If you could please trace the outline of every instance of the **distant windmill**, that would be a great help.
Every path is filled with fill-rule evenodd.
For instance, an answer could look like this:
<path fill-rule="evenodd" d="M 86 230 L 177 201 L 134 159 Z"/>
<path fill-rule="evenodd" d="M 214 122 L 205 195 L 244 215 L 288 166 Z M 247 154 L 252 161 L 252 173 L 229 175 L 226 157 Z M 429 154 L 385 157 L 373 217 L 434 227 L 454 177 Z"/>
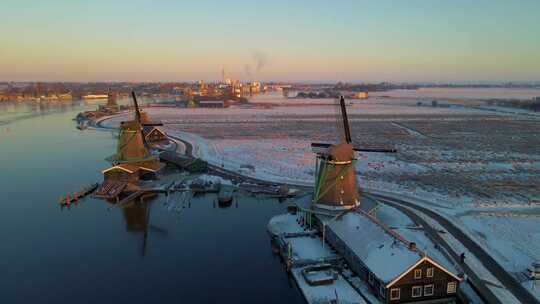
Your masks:
<path fill-rule="evenodd" d="M 340 104 L 341 114 L 343 125 L 344 135 L 341 143 L 336 144 L 322 143 L 312 143 L 311 146 L 313 151 L 317 154 L 316 159 L 316 180 L 313 198 L 313 202 L 317 207 L 334 210 L 355 208 L 360 205 L 360 200 L 357 185 L 355 169 L 355 151 L 389 153 L 395 153 L 396 149 L 377 148 L 373 149 L 365 148 L 357 148 L 352 145 L 351 133 L 347 115 L 344 97 L 342 95 L 339 102 Z"/>
<path fill-rule="evenodd" d="M 109 88 L 107 96 L 107 107 L 116 108 L 118 107 L 117 101 L 117 97 L 118 97 L 117 93 L 110 90 L 110 88 Z"/>

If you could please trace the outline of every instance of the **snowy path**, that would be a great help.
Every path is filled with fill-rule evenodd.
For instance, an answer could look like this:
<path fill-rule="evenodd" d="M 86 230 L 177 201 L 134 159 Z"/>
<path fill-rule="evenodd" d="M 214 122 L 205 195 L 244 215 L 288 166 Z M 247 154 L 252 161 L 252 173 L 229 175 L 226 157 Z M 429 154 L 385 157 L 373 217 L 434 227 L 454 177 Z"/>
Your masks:
<path fill-rule="evenodd" d="M 425 214 L 436 221 L 465 246 L 468 251 L 475 255 L 482 264 L 485 267 L 522 303 L 540 303 L 534 296 L 530 293 L 518 282 L 488 253 L 479 245 L 458 227 L 454 225 L 451 221 L 427 208 L 419 206 L 415 204 L 394 198 L 390 199 L 383 196 L 375 195 L 384 203 L 386 203 L 402 211 L 415 220 L 422 224 L 428 233 L 451 254 L 454 260 L 459 260 L 459 255 L 441 237 L 436 230 L 431 227 L 427 222 L 408 209 L 409 208 L 419 211 Z M 485 280 L 480 279 L 477 275 L 475 270 L 466 265 L 461 265 L 464 269 L 469 277 L 473 278 L 476 284 L 482 287 L 481 291 L 489 302 L 494 302 L 497 298 L 486 284 Z M 498 303 L 503 303 L 501 302 L 497 300 Z"/>
<path fill-rule="evenodd" d="M 427 138 L 427 136 L 418 131 L 404 125 L 400 123 L 394 122 L 391 124 L 393 125 L 404 130 L 409 134 L 418 138 Z"/>

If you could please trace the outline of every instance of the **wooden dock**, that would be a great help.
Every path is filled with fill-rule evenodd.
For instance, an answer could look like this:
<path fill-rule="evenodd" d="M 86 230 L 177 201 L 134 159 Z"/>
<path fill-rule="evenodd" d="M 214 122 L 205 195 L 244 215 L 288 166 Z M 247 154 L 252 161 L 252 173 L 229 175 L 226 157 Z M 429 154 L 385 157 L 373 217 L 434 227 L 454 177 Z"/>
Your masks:
<path fill-rule="evenodd" d="M 107 199 L 113 199 L 117 198 L 120 193 L 126 188 L 127 184 L 126 182 L 116 182 L 106 181 L 108 182 L 103 182 L 94 195 L 94 197 L 98 198 Z"/>
<path fill-rule="evenodd" d="M 69 194 L 65 197 L 61 197 L 59 200 L 59 204 L 61 207 L 68 206 L 87 196 L 93 192 L 97 189 L 99 185 L 98 183 L 94 183 L 84 188 L 80 191 L 75 192 L 71 194 Z"/>
<path fill-rule="evenodd" d="M 130 194 L 119 201 L 110 208 L 112 209 L 117 207 L 121 207 L 138 198 L 143 196 L 144 194 L 151 193 L 145 190 L 139 190 Z"/>

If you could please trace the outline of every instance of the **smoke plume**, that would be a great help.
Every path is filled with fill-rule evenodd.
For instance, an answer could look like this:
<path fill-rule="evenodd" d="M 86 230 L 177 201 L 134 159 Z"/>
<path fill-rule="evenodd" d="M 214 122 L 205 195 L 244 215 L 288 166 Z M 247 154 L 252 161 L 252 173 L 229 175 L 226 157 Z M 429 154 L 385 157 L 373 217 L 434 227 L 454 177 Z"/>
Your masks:
<path fill-rule="evenodd" d="M 252 70 L 250 65 L 248 64 L 247 63 L 244 67 L 245 72 L 248 78 L 251 79 L 252 77 Z"/>
<path fill-rule="evenodd" d="M 269 64 L 270 62 L 269 58 L 265 52 L 261 50 L 253 50 L 251 51 L 252 63 L 250 64 L 246 64 L 244 67 L 244 71 L 246 75 L 249 79 L 253 79 L 254 72 L 256 73 L 260 72 L 263 68 Z"/>
<path fill-rule="evenodd" d="M 255 63 L 255 68 L 256 72 L 258 72 L 262 70 L 269 62 L 268 57 L 265 52 L 264 52 L 261 50 L 253 50 L 252 53 L 252 57 Z"/>

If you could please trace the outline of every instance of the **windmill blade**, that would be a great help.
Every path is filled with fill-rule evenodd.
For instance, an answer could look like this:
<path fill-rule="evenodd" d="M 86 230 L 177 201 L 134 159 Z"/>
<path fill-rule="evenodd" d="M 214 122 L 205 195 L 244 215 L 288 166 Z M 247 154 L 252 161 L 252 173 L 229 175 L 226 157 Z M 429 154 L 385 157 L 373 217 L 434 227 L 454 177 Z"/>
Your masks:
<path fill-rule="evenodd" d="M 154 225 L 150 225 L 149 228 L 150 229 L 152 229 L 152 231 L 162 235 L 163 236 L 168 236 L 168 231 L 165 229 Z"/>
<path fill-rule="evenodd" d="M 342 95 L 340 98 L 340 104 L 342 117 L 344 130 L 345 140 L 348 143 L 352 143 L 352 142 L 349 123 L 346 109 L 344 97 Z"/>
<path fill-rule="evenodd" d="M 364 148 L 353 146 L 353 150 L 359 152 L 365 152 L 386 153 L 395 153 L 398 151 L 394 148 L 387 148 L 383 147 L 379 148 L 378 147 L 368 148 Z M 333 144 L 327 143 L 311 143 L 312 150 L 315 152 L 324 152 L 332 146 L 333 146 Z"/>
<path fill-rule="evenodd" d="M 140 130 L 142 138 L 143 143 L 147 150 L 150 150 L 150 148 L 146 140 L 145 134 L 144 134 L 142 125 L 141 121 L 141 117 L 139 109 L 137 100 L 136 95 L 134 91 L 132 91 L 132 96 L 134 104 L 135 110 L 135 114 L 136 120 L 141 129 Z"/>
<path fill-rule="evenodd" d="M 141 256 L 144 257 L 145 257 L 146 253 L 147 242 L 147 238 L 148 232 L 146 228 L 143 236 L 143 241 L 141 249 Z"/>
<path fill-rule="evenodd" d="M 151 203 L 147 203 L 147 207 L 145 221 L 145 227 L 143 237 L 143 241 L 141 251 L 141 255 L 143 258 L 146 254 L 147 243 L 148 233 L 149 223 L 150 219 L 150 215 Z"/>
<path fill-rule="evenodd" d="M 137 100 L 136 95 L 134 91 L 131 91 L 135 109 L 135 117 L 138 123 L 141 124 L 141 120 L 140 113 Z"/>
<path fill-rule="evenodd" d="M 353 150 L 359 152 L 366 152 L 383 153 L 397 153 L 397 150 L 394 148 L 363 148 L 353 147 Z"/>
<path fill-rule="evenodd" d="M 336 142 L 342 142 L 346 141 L 345 135 L 345 131 L 343 127 L 341 110 L 339 98 L 335 98 L 337 99 L 334 99 L 334 107 L 332 107 L 334 112 L 333 114 L 334 122 L 336 129 L 336 134 L 339 134 L 339 138 L 336 138 Z"/>

